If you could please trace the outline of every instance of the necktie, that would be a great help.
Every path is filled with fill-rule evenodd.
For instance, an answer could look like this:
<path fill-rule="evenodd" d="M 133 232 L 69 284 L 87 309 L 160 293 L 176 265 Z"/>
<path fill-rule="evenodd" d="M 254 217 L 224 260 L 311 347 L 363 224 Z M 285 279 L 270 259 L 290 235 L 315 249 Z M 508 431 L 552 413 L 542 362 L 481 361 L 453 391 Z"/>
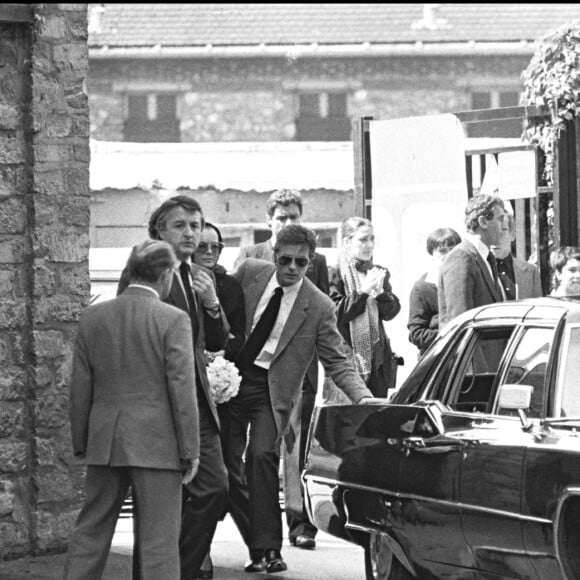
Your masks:
<path fill-rule="evenodd" d="M 277 287 L 274 292 L 261 316 L 240 352 L 238 359 L 238 366 L 242 369 L 249 368 L 253 363 L 255 359 L 262 349 L 275 323 L 280 307 L 283 291 L 281 287 Z"/>
<path fill-rule="evenodd" d="M 491 267 L 493 275 L 492 276 L 498 294 L 502 295 L 501 288 L 499 284 L 499 277 L 496 259 L 494 254 L 490 251 L 487 256 L 487 260 Z"/>
<path fill-rule="evenodd" d="M 499 278 L 508 300 L 514 300 L 516 297 L 516 290 L 514 281 L 511 278 L 508 272 L 507 267 L 504 261 L 500 259 L 496 259 L 497 266 L 499 275 Z"/>
<path fill-rule="evenodd" d="M 197 312 L 195 299 L 191 285 L 190 278 L 190 265 L 186 262 L 181 262 L 180 267 L 180 273 L 189 306 L 190 317 L 192 322 L 192 327 L 195 337 L 198 326 Z"/>

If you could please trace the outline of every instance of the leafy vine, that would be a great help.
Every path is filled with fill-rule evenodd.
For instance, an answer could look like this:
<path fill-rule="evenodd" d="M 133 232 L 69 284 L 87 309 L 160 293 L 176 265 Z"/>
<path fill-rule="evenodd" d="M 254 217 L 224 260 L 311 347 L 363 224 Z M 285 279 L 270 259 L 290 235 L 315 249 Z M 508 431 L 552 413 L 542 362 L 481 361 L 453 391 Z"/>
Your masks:
<path fill-rule="evenodd" d="M 547 34 L 537 42 L 535 52 L 528 66 L 521 75 L 525 87 L 522 96 L 522 104 L 549 108 L 550 118 L 533 118 L 528 120 L 522 138 L 529 143 L 538 146 L 544 151 L 546 158 L 544 177 L 549 184 L 553 184 L 554 148 L 557 140 L 567 121 L 574 119 L 580 102 L 580 21 L 562 26 Z"/>

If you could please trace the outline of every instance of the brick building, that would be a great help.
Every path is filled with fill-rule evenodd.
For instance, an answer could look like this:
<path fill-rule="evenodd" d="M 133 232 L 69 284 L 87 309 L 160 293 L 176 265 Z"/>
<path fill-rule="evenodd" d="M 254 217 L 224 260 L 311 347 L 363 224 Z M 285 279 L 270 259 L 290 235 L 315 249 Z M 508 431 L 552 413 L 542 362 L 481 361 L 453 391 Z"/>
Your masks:
<path fill-rule="evenodd" d="M 187 4 L 91 4 L 89 30 L 91 137 L 98 140 L 119 141 L 223 142 L 230 141 L 348 141 L 351 137 L 351 121 L 366 116 L 385 119 L 517 105 L 522 87 L 520 76 L 534 52 L 534 42 L 551 29 L 580 18 L 580 5 L 570 4 L 220 4 L 191 3 Z M 519 136 L 519 126 L 503 127 L 504 136 Z"/>
<path fill-rule="evenodd" d="M 89 11 L 89 72 L 88 83 L 91 117 L 91 137 L 94 141 L 123 142 L 127 153 L 135 142 L 181 144 L 196 160 L 206 144 L 204 167 L 216 167 L 214 176 L 193 167 L 182 185 L 197 195 L 209 184 L 221 183 L 205 212 L 226 231 L 229 245 L 261 241 L 265 233 L 264 201 L 275 184 L 274 151 L 269 159 L 265 152 L 273 142 L 307 149 L 312 142 L 352 146 L 352 128 L 364 115 L 383 120 L 517 105 L 522 87 L 521 76 L 535 50 L 534 42 L 549 30 L 580 17 L 580 4 L 217 4 L 193 3 L 189 4 L 91 4 Z M 144 230 L 143 205 L 136 204 L 144 192 L 155 203 L 159 192 L 143 181 L 138 168 L 127 183 L 128 168 L 120 175 L 104 169 L 92 191 L 95 220 L 91 234 L 92 247 L 110 244 L 92 235 L 100 228 L 128 228 L 122 236 Z M 355 180 L 338 189 L 322 185 L 325 203 L 307 204 L 305 217 L 309 222 L 340 221 L 354 213 Z M 217 167 L 217 149 L 230 143 L 243 156 L 262 148 L 264 162 L 255 179 L 240 186 L 229 166 Z M 131 211 L 120 217 L 114 202 L 116 190 L 126 199 L 129 190 L 138 191 Z M 485 136 L 520 137 L 522 124 L 503 122 Z M 167 148 L 167 164 L 157 160 L 160 186 L 166 189 L 173 168 L 172 150 Z M 304 183 L 300 188 L 309 195 L 321 186 Z M 321 177 L 333 182 L 332 169 L 321 169 Z M 472 128 L 469 137 L 480 136 Z"/>

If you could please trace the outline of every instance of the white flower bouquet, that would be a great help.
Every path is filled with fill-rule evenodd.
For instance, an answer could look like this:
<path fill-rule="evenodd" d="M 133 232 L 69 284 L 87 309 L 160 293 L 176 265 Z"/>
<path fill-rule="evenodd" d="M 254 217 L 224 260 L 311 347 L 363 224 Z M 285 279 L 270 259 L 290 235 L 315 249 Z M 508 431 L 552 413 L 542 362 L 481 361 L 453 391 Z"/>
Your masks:
<path fill-rule="evenodd" d="M 210 385 L 210 393 L 214 402 L 220 404 L 228 401 L 237 395 L 241 381 L 241 377 L 237 368 L 232 362 L 225 359 L 222 354 L 210 353 L 206 353 L 208 359 L 207 372 Z"/>

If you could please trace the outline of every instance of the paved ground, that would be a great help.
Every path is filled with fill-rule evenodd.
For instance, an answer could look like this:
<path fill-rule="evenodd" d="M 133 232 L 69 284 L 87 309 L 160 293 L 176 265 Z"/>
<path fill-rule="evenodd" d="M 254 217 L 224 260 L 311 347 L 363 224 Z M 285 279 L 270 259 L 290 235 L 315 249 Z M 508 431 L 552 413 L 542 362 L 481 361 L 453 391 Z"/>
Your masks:
<path fill-rule="evenodd" d="M 318 533 L 316 550 L 302 550 L 289 546 L 286 541 L 281 552 L 289 567 L 288 571 L 275 576 L 281 580 L 318 580 L 325 577 L 334 580 L 364 580 L 364 563 L 363 550 L 359 547 L 344 542 L 326 534 Z M 231 519 L 227 517 L 218 527 L 212 548 L 215 580 L 265 580 L 274 576 L 265 574 L 249 574 L 243 571 L 243 565 L 247 558 L 247 552 Z M 0 580 L 61 580 L 64 561 L 64 554 L 39 557 L 30 557 L 0 563 Z M 121 518 L 113 542 L 112 550 L 102 580 L 131 580 L 132 535 L 132 520 Z"/>

